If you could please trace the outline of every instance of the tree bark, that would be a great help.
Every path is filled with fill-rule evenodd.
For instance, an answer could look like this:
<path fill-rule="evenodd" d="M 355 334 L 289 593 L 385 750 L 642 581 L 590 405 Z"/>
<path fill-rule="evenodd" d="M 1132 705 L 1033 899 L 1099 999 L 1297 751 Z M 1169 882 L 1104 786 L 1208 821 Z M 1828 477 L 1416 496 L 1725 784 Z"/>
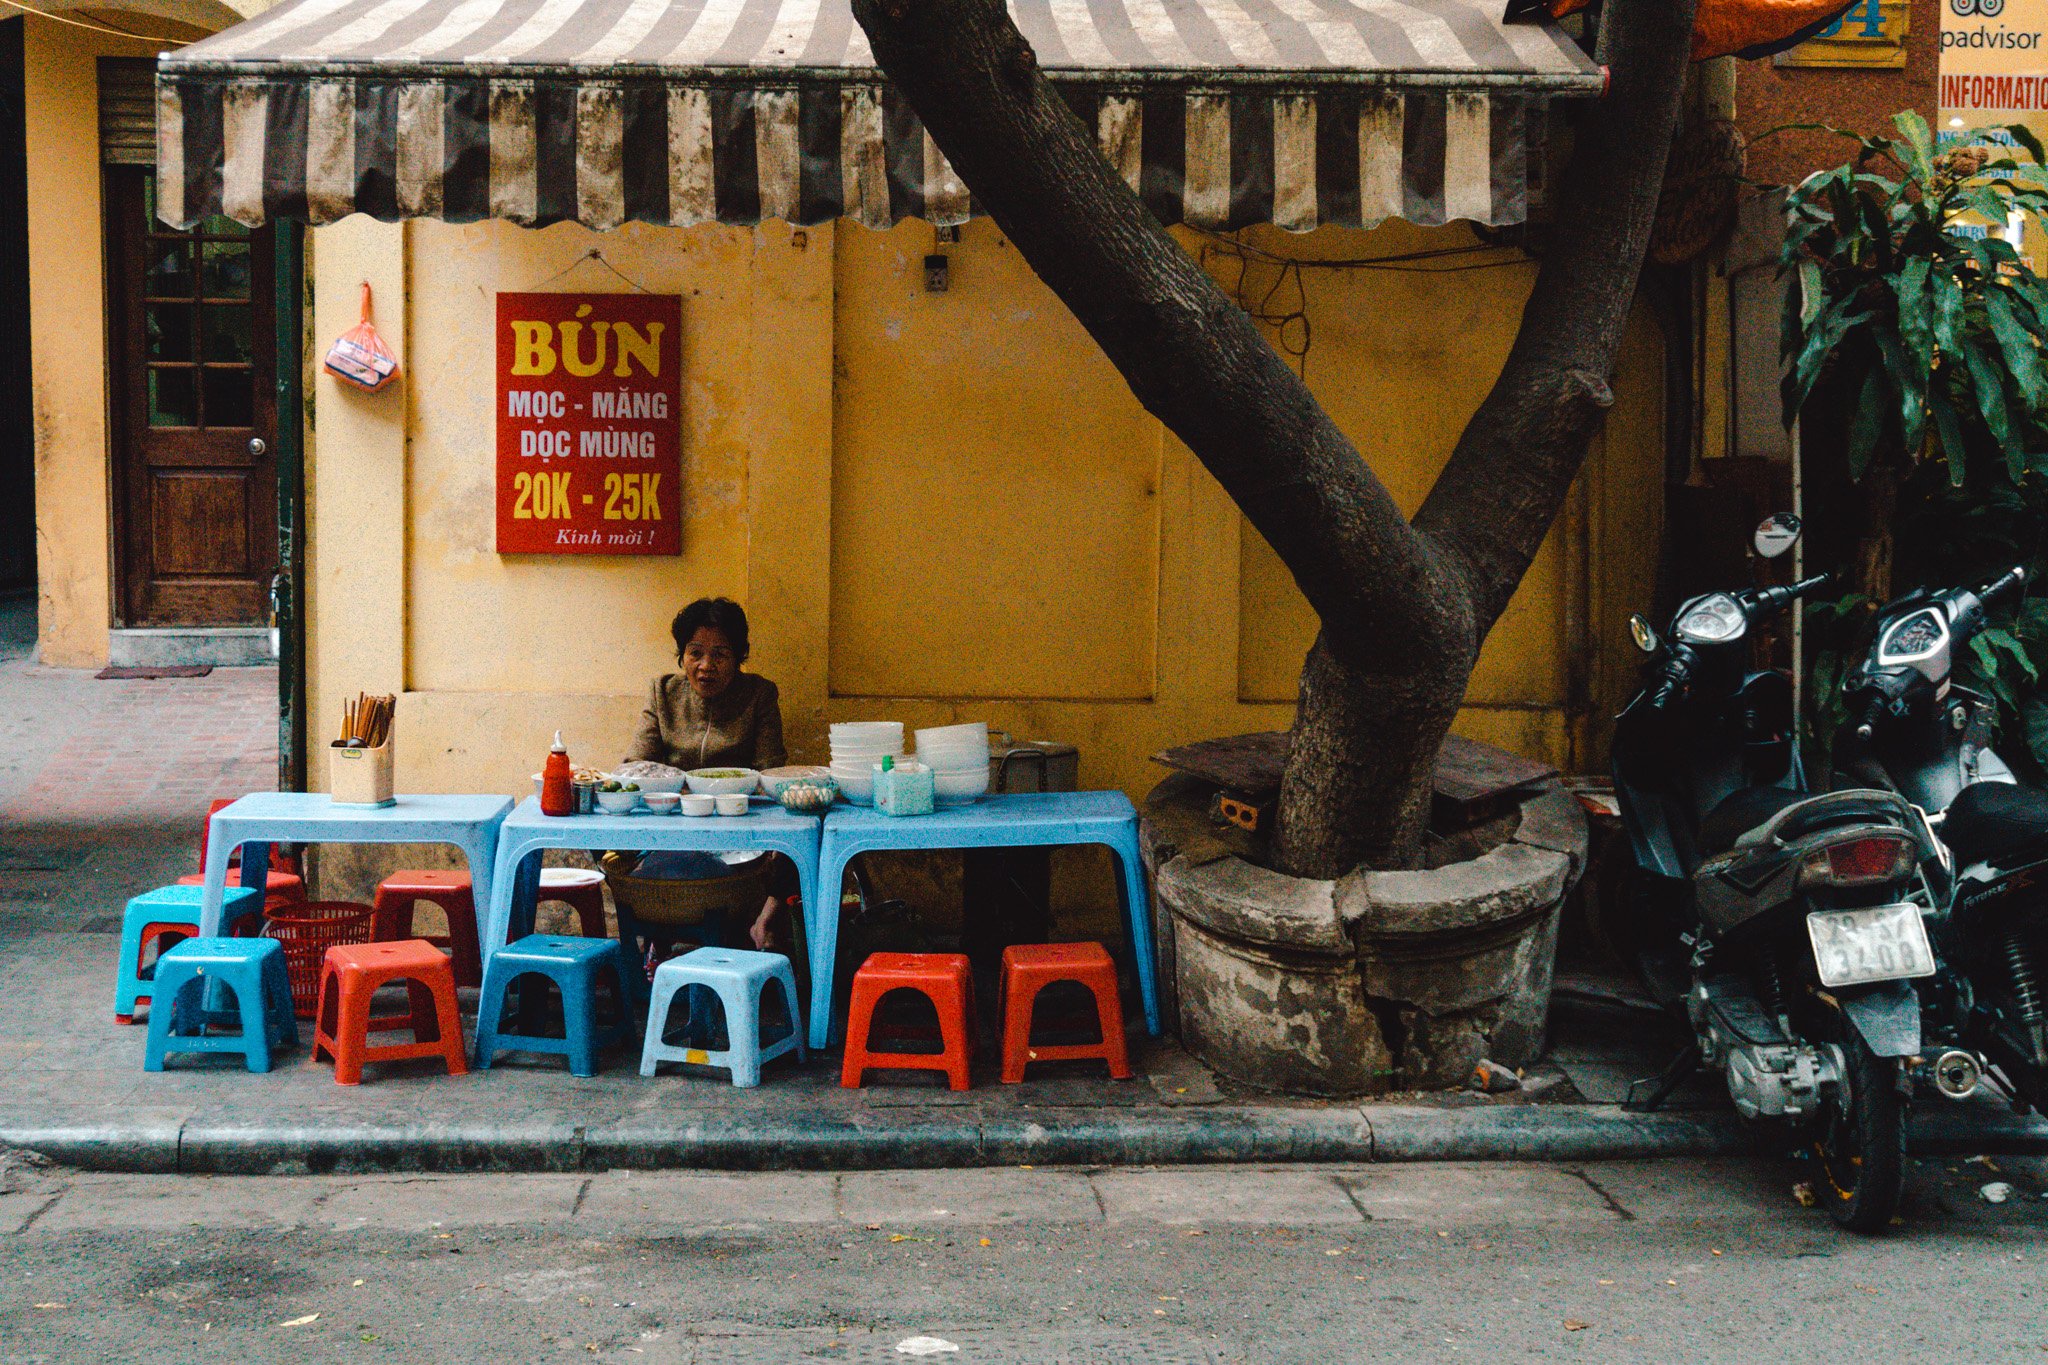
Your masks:
<path fill-rule="evenodd" d="M 1596 429 L 1656 203 L 1690 40 L 1692 0 L 1611 0 L 1615 69 L 1611 94 L 1588 117 L 1558 223 L 1559 245 L 1541 269 L 1508 364 L 1414 525 L 1259 329 L 1172 238 L 1098 151 L 1092 134 L 1050 86 L 1000 0 L 853 0 L 877 60 L 990 216 L 1101 347 L 1143 405 L 1188 446 L 1273 547 L 1318 615 L 1322 631 L 1307 661 L 1274 846 L 1275 865 L 1293 875 L 1331 877 L 1357 866 L 1411 866 L 1420 853 L 1434 755 L 1459 707 L 1480 644 L 1533 556 Z"/>

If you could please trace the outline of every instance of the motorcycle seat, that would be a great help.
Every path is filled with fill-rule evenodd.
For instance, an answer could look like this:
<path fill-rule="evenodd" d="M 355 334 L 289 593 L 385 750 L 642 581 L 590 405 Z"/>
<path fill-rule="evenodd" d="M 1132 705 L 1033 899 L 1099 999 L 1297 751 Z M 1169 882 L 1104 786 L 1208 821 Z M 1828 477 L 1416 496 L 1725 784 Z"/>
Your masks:
<path fill-rule="evenodd" d="M 1775 786 L 1762 786 L 1739 789 L 1713 807 L 1702 820 L 1699 833 L 1699 845 L 1702 856 L 1711 856 L 1728 851 L 1745 834 L 1762 825 L 1781 811 L 1807 799 L 1807 794 Z"/>
<path fill-rule="evenodd" d="M 1962 865 L 1996 861 L 2022 853 L 2048 857 L 2048 793 L 2011 783 L 1980 780 L 1964 788 L 1949 806 L 1941 827 L 1941 835 Z"/>

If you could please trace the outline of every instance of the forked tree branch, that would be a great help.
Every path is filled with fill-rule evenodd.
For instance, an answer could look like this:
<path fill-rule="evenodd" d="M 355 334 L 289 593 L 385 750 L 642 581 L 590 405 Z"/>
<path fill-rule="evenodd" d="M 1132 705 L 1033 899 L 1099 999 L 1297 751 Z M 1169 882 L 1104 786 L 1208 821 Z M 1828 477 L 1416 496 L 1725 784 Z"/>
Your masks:
<path fill-rule="evenodd" d="M 1094 338 L 1143 404 L 1189 447 L 1271 544 L 1320 618 L 1322 629 L 1306 666 L 1273 853 L 1280 870 L 1327 878 L 1359 864 L 1410 866 L 1419 851 L 1435 752 L 1456 713 L 1480 645 L 1539 546 L 1599 424 L 1663 176 L 1689 46 L 1693 0 L 1610 0 L 1607 12 L 1614 72 L 1611 94 L 1585 114 L 1554 237 L 1506 366 L 1413 525 L 1249 316 L 1176 243 L 1100 153 L 1091 134 L 1049 84 L 1001 0 L 852 0 L 877 60 L 998 226 Z"/>
<path fill-rule="evenodd" d="M 1471 589 L 1475 621 L 1482 638 L 1507 605 L 1553 521 L 1613 398 L 1609 386 L 1647 247 L 1679 111 L 1693 22 L 1694 0 L 1611 0 L 1603 22 L 1612 83 L 1602 101 L 1579 123 L 1577 148 L 1563 179 L 1550 244 L 1503 371 L 1465 431 L 1415 519 L 1415 527 L 1460 563 Z"/>

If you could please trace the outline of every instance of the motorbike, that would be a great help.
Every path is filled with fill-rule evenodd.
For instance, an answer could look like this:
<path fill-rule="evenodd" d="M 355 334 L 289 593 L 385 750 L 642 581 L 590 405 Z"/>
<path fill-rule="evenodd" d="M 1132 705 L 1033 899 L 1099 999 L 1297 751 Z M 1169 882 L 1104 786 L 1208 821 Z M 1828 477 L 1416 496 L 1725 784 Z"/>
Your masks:
<path fill-rule="evenodd" d="M 1944 591 L 1916 590 L 1884 606 L 1874 622 L 1867 649 L 1842 680 L 1849 717 L 1836 741 L 1837 768 L 1853 781 L 1882 783 L 1930 814 L 1945 855 L 1933 868 L 1935 942 L 1945 968 L 1939 990 L 1929 994 L 1929 1024 L 1949 1047 L 1933 1060 L 1933 1081 L 1943 1093 L 1959 1099 L 1973 1092 L 1989 1069 L 2021 1110 L 2048 1108 L 2048 1003 L 2040 973 L 2048 954 L 2048 794 L 2020 783 L 1992 746 L 1994 703 L 1953 679 L 1953 660 L 1988 623 L 1988 607 L 2025 585 L 2025 571 L 2015 568 L 1982 586 Z"/>
<path fill-rule="evenodd" d="M 1794 1151 L 1811 1150 L 1824 1177 L 1815 1190 L 1838 1225 L 1867 1233 L 1889 1225 L 1905 1188 L 1904 1121 L 1922 1036 L 1915 982 L 1937 968 L 1921 907 L 1911 902 L 1935 845 L 1924 817 L 1896 792 L 1875 789 L 1811 792 L 1797 749 L 1792 682 L 1784 671 L 1751 667 L 1752 630 L 1826 582 L 1823 575 L 1788 586 L 1706 594 L 1684 602 L 1661 637 L 1640 615 L 1630 622 L 1637 645 L 1649 655 L 1641 689 L 1618 718 L 1612 758 L 1616 792 L 1633 859 L 1637 966 L 1652 992 L 1690 1027 L 1691 1041 L 1636 1109 L 1654 1109 L 1702 1065 L 1719 1072 L 1741 1116 Z"/>

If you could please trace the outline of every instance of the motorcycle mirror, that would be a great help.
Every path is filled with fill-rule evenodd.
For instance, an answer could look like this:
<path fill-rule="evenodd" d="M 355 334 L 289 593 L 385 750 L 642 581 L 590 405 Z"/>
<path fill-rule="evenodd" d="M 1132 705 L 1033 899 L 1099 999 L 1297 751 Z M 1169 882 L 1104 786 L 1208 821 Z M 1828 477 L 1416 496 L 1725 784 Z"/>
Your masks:
<path fill-rule="evenodd" d="M 1645 617 L 1638 613 L 1631 616 L 1629 622 L 1632 638 L 1637 647 L 1644 653 L 1653 653 L 1658 648 L 1659 640 L 1657 633 Z"/>
<path fill-rule="evenodd" d="M 1758 525 L 1752 538 L 1756 554 L 1765 559 L 1774 559 L 1787 552 L 1798 542 L 1803 528 L 1799 518 L 1789 513 L 1777 513 L 1768 517 Z"/>

